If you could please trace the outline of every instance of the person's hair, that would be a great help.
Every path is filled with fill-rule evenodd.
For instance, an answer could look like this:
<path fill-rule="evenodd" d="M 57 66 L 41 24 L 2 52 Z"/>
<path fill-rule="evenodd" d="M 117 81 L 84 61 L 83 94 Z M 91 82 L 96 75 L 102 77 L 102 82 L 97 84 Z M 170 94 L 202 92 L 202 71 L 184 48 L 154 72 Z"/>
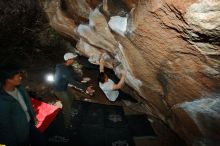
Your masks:
<path fill-rule="evenodd" d="M 21 73 L 21 68 L 18 66 L 14 64 L 3 64 L 5 65 L 0 65 L 0 82 L 3 86 L 5 84 L 7 79 L 11 79 L 12 78 L 17 74 Z"/>
<path fill-rule="evenodd" d="M 101 72 L 100 74 L 99 72 L 98 81 L 99 82 L 104 83 L 105 81 L 106 76 L 107 78 L 107 74 L 103 72 Z"/>

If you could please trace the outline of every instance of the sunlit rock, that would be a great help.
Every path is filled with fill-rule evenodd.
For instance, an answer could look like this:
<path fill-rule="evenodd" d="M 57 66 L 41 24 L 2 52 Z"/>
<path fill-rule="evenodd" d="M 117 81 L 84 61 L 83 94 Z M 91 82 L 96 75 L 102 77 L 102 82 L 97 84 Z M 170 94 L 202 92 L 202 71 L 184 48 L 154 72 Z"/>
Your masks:
<path fill-rule="evenodd" d="M 81 55 L 88 57 L 88 61 L 93 64 L 97 64 L 98 66 L 100 58 L 103 52 L 104 53 L 105 53 L 102 49 L 96 48 L 95 47 L 91 45 L 86 42 L 81 38 L 78 42 L 76 46 L 77 50 L 79 51 Z M 105 61 L 106 59 L 105 66 L 112 69 L 113 67 L 113 60 L 110 56 L 106 54 L 106 57 L 104 57 Z"/>
<path fill-rule="evenodd" d="M 77 50 L 79 50 L 79 51 L 83 56 L 88 57 L 95 55 L 96 55 L 100 56 L 101 52 L 96 48 L 92 46 L 84 41 L 83 41 L 82 37 L 78 42 L 76 46 Z M 99 60 L 94 60 L 97 61 Z"/>
<path fill-rule="evenodd" d="M 98 9 L 96 9 L 92 12 L 91 12 L 89 21 L 89 25 L 84 25 L 80 24 L 77 29 L 78 34 L 79 32 L 80 37 L 84 38 L 87 42 L 101 49 L 103 49 L 110 52 L 114 52 L 117 43 L 110 31 L 108 25 L 104 16 L 100 13 Z"/>
<path fill-rule="evenodd" d="M 108 23 L 111 29 L 117 33 L 123 36 L 125 35 L 127 26 L 127 19 L 126 17 L 114 16 L 113 16 Z"/>

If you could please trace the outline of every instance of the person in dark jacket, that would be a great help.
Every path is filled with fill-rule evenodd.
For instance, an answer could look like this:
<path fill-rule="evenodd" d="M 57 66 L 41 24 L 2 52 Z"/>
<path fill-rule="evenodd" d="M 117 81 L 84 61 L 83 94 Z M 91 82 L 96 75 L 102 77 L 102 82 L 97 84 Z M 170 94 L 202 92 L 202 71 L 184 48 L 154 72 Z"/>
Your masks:
<path fill-rule="evenodd" d="M 7 146 L 27 146 L 31 144 L 32 146 L 39 145 L 45 145 L 43 138 L 37 130 L 35 126 L 35 116 L 29 96 L 24 88 L 21 84 L 22 78 L 19 67 L 15 65 L 5 65 L 0 67 L 0 82 L 1 80 L 0 87 L 0 144 L 3 144 Z"/>
<path fill-rule="evenodd" d="M 68 90 L 68 86 L 74 87 L 81 91 L 87 93 L 87 94 L 91 94 L 95 91 L 92 88 L 92 86 L 87 87 L 79 81 L 82 79 L 74 72 L 72 68 L 72 64 L 74 63 L 74 59 L 78 56 L 76 54 L 70 53 L 66 53 L 64 56 L 65 63 L 61 64 L 57 64 L 55 69 L 54 88 L 56 96 L 61 100 L 63 107 L 62 111 L 63 111 L 64 120 L 64 124 L 66 128 L 72 127 L 71 122 L 71 101 L 76 97 Z"/>

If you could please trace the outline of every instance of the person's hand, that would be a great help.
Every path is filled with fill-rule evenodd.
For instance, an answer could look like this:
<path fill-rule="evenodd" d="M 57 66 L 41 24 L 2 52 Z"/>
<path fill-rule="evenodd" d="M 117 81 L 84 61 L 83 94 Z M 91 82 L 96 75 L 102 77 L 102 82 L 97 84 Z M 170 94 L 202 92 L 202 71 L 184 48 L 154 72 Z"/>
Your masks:
<path fill-rule="evenodd" d="M 88 88 L 87 86 L 86 93 L 86 94 L 93 95 L 93 94 L 95 91 L 95 90 L 91 88 L 94 86 L 89 86 Z"/>
<path fill-rule="evenodd" d="M 104 64 L 104 57 L 105 53 L 103 53 L 100 55 L 100 59 L 99 62 L 103 64 Z"/>
<path fill-rule="evenodd" d="M 126 75 L 127 71 L 123 70 L 121 70 L 121 75 L 124 76 Z"/>
<path fill-rule="evenodd" d="M 103 58 L 103 60 L 106 54 L 104 51 L 102 54 L 101 52 L 101 58 Z"/>
<path fill-rule="evenodd" d="M 102 58 L 100 58 L 100 63 L 104 63 L 104 59 Z"/>
<path fill-rule="evenodd" d="M 83 81 L 82 79 L 81 83 L 86 83 L 90 81 L 91 79 L 88 77 L 83 77 Z"/>
<path fill-rule="evenodd" d="M 83 83 L 87 83 L 87 81 L 83 80 L 79 82 Z"/>

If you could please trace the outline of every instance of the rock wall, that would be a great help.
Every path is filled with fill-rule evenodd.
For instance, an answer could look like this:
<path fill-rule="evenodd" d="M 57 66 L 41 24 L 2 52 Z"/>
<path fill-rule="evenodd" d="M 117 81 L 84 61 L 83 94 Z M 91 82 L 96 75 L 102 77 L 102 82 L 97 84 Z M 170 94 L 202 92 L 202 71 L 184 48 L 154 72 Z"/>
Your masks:
<path fill-rule="evenodd" d="M 35 24 L 37 17 L 37 4 L 35 0 L 12 0 L 8 1 L 0 1 L 0 47 L 2 47 L 2 48 L 0 52 L 2 55 L 3 51 L 2 50 L 6 50 L 5 48 L 14 44 L 18 45 L 20 42 L 25 40 L 29 37 L 30 31 L 35 25 Z"/>
<path fill-rule="evenodd" d="M 50 23 L 53 28 L 61 34 L 71 40 L 77 41 L 76 49 L 80 51 L 83 55 L 88 57 L 92 64 L 97 62 L 102 52 L 106 52 L 108 54 L 106 66 L 113 69 L 118 76 L 120 68 L 127 69 L 126 83 L 132 87 L 142 98 L 147 109 L 146 113 L 155 116 L 165 123 L 181 137 L 187 141 L 188 145 L 214 145 L 220 142 L 220 117 L 218 113 L 220 112 L 220 73 L 220 0 L 184 0 L 180 1 L 174 0 L 86 0 L 52 0 L 39 0 L 40 4 L 47 15 Z"/>

